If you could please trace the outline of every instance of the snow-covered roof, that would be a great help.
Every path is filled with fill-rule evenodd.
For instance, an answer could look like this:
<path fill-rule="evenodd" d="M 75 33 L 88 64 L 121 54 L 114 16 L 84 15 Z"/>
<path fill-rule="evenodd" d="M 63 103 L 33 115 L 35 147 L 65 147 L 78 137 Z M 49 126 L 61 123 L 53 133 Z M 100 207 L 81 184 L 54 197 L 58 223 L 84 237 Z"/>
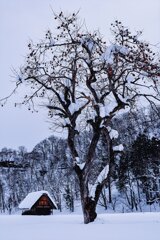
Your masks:
<path fill-rule="evenodd" d="M 35 203 L 43 194 L 47 194 L 48 196 L 55 206 L 57 209 L 57 206 L 55 202 L 48 192 L 43 190 L 42 191 L 38 191 L 29 193 L 19 205 L 19 208 L 22 209 L 30 209 Z"/>

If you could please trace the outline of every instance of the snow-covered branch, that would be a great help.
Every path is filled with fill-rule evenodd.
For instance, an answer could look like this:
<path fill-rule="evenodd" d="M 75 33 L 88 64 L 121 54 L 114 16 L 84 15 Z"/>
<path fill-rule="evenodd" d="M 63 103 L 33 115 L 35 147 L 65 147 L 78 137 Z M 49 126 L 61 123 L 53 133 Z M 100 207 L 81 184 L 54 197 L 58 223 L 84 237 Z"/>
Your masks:
<path fill-rule="evenodd" d="M 109 165 L 106 165 L 103 169 L 99 174 L 94 184 L 95 185 L 90 185 L 89 190 L 89 196 L 93 198 L 94 200 L 96 191 L 98 185 L 101 184 L 102 184 L 103 181 L 106 180 L 107 177 L 109 172 Z"/>

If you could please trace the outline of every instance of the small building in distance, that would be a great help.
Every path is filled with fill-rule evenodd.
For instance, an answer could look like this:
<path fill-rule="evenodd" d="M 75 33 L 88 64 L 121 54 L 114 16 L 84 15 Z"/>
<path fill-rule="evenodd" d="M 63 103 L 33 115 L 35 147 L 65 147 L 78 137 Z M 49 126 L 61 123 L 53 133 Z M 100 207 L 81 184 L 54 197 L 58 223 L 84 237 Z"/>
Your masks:
<path fill-rule="evenodd" d="M 35 191 L 37 192 L 33 192 L 29 193 L 19 205 L 19 209 L 23 210 L 22 215 L 48 215 L 52 214 L 53 210 L 54 209 L 58 209 L 56 204 L 50 195 L 47 191 Z"/>

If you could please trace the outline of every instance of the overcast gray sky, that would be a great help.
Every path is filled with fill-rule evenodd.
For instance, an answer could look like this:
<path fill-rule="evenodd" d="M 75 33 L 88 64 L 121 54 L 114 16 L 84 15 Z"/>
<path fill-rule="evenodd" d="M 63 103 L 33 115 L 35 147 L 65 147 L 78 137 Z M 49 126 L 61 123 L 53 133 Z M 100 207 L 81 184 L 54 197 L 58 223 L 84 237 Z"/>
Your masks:
<path fill-rule="evenodd" d="M 50 28 L 54 30 L 54 22 L 51 7 L 56 12 L 62 10 L 68 13 L 80 10 L 80 17 L 85 20 L 88 29 L 99 29 L 106 38 L 111 38 L 109 30 L 110 23 L 117 19 L 121 20 L 123 24 L 129 27 L 132 31 L 137 30 L 143 30 L 143 38 L 154 44 L 160 43 L 160 0 L 0 0 L 0 84 L 0 99 L 10 93 L 14 86 L 11 68 L 17 68 L 23 64 L 25 55 L 27 51 L 26 47 L 29 40 L 30 39 L 37 41 L 44 36 L 46 29 Z M 49 128 L 46 115 L 42 110 L 37 114 L 32 114 L 24 108 L 14 108 L 14 103 L 15 99 L 20 97 L 18 94 L 10 100 L 6 106 L 2 108 L 0 106 L 0 150 L 2 147 L 15 148 L 24 145 L 30 151 L 39 142 L 53 133 Z"/>

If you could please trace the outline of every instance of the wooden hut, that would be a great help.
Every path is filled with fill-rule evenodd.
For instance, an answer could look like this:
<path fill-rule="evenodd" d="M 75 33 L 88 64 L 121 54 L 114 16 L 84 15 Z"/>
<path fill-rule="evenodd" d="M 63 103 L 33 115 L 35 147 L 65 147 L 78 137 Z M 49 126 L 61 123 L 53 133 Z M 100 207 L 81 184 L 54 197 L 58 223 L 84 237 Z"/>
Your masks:
<path fill-rule="evenodd" d="M 20 209 L 22 210 L 22 215 L 48 215 L 52 214 L 53 210 L 53 209 L 57 209 L 57 205 L 56 204 L 50 195 L 47 191 L 39 191 L 35 192 L 32 192 L 27 195 L 24 200 L 20 203 L 19 208 Z"/>

